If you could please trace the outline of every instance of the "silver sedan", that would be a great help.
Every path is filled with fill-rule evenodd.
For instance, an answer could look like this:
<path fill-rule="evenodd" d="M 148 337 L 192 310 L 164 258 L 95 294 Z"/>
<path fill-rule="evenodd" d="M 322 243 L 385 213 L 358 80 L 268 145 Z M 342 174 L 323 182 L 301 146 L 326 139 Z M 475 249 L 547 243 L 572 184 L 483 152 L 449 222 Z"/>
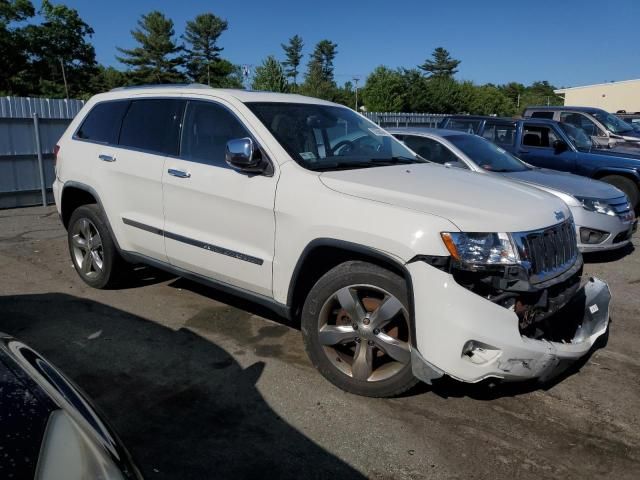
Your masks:
<path fill-rule="evenodd" d="M 582 252 L 590 252 L 617 249 L 628 244 L 637 227 L 637 220 L 624 193 L 609 184 L 568 173 L 534 167 L 524 162 L 498 146 L 479 136 L 458 131 L 438 129 L 414 128 L 388 128 L 389 132 L 404 143 L 415 152 L 428 160 L 450 167 L 464 168 L 484 174 L 498 175 L 543 189 L 559 197 L 570 207 L 575 221 L 579 247 Z"/>

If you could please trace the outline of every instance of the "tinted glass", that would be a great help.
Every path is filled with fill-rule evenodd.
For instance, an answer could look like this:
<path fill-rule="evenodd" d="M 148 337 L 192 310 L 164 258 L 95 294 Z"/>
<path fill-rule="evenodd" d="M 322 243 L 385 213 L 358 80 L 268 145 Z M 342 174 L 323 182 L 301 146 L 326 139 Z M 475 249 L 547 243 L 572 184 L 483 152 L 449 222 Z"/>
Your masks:
<path fill-rule="evenodd" d="M 550 111 L 548 112 L 533 112 L 531 115 L 532 118 L 536 118 L 553 119 L 554 113 L 555 112 Z"/>
<path fill-rule="evenodd" d="M 123 116 L 129 104 L 129 101 L 111 101 L 100 103 L 94 106 L 85 119 L 76 134 L 78 138 L 109 144 L 116 144 L 117 142 Z"/>
<path fill-rule="evenodd" d="M 458 130 L 463 131 L 467 133 L 478 133 L 480 126 L 481 120 L 454 119 L 449 119 L 445 127 L 447 129 Z"/>
<path fill-rule="evenodd" d="M 445 138 L 468 156 L 471 160 L 483 169 L 494 172 L 515 172 L 528 170 L 528 167 L 521 161 L 500 147 L 481 137 L 473 135 L 452 135 Z"/>
<path fill-rule="evenodd" d="M 119 141 L 119 145 L 137 148 L 153 152 L 170 155 L 178 155 L 179 129 L 185 102 L 178 99 L 149 99 L 132 101 L 130 106 L 123 120 Z"/>
<path fill-rule="evenodd" d="M 487 122 L 482 136 L 491 141 L 498 144 L 507 146 L 513 146 L 515 142 L 515 136 L 516 128 L 514 124 L 491 124 Z"/>
<path fill-rule="evenodd" d="M 246 104 L 295 161 L 304 167 L 314 171 L 378 167 L 401 163 L 420 163 L 424 162 L 400 142 L 374 123 L 345 107 L 315 104 L 266 102 Z"/>
<path fill-rule="evenodd" d="M 527 146 L 548 148 L 552 147 L 553 143 L 557 138 L 550 128 L 545 127 L 524 125 L 524 128 L 522 144 Z"/>
<path fill-rule="evenodd" d="M 432 139 L 418 136 L 405 136 L 404 143 L 415 152 L 425 159 L 441 164 L 458 161 L 457 157 L 446 147 L 440 143 Z"/>
<path fill-rule="evenodd" d="M 181 147 L 181 157 L 187 160 L 200 162 L 222 167 L 227 167 L 225 160 L 225 150 L 227 142 L 232 139 L 250 137 L 249 133 L 234 115 L 224 108 L 213 103 L 192 101 L 188 103 L 183 129 Z"/>
<path fill-rule="evenodd" d="M 562 112 L 560 117 L 560 121 L 573 126 L 584 131 L 588 135 L 599 135 L 601 133 L 595 123 L 586 116 L 580 113 L 570 112 Z"/>

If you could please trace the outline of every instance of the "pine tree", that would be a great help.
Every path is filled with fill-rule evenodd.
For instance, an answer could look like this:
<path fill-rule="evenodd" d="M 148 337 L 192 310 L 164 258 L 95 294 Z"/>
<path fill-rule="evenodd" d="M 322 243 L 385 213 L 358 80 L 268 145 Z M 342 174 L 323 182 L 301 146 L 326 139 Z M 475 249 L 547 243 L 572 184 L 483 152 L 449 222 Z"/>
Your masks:
<path fill-rule="evenodd" d="M 293 79 L 293 84 L 297 86 L 297 78 L 299 73 L 298 69 L 300 65 L 303 56 L 302 51 L 304 45 L 302 37 L 295 35 L 289 39 L 288 44 L 281 44 L 286 56 L 286 60 L 282 63 L 285 67 L 285 73 L 287 77 Z"/>
<path fill-rule="evenodd" d="M 182 37 L 186 43 L 184 59 L 187 73 L 191 80 L 195 82 L 205 83 L 209 85 L 220 83 L 220 79 L 212 78 L 218 71 L 216 63 L 221 60 L 220 53 L 224 49 L 216 45 L 220 36 L 228 27 L 227 21 L 210 13 L 206 13 L 197 16 L 194 20 L 187 22 L 186 26 L 185 33 Z"/>
<path fill-rule="evenodd" d="M 436 48 L 432 54 L 433 60 L 428 59 L 422 64 L 417 67 L 430 74 L 435 78 L 451 78 L 458 72 L 457 68 L 460 63 L 460 60 L 453 59 L 448 51 L 441 47 Z"/>
<path fill-rule="evenodd" d="M 255 69 L 255 74 L 252 85 L 252 89 L 274 92 L 286 92 L 288 89 L 285 73 L 281 65 L 273 55 L 270 55 L 264 60 L 262 64 Z"/>
<path fill-rule="evenodd" d="M 174 40 L 174 25 L 172 20 L 167 18 L 160 11 L 153 11 L 142 16 L 138 23 L 138 28 L 130 33 L 141 46 L 131 49 L 117 48 L 125 56 L 116 57 L 119 61 L 133 68 L 129 73 L 133 83 L 139 84 L 150 83 L 178 83 L 184 81 L 184 77 L 177 68 L 182 65 L 183 61 L 179 54 L 182 48 L 177 46 Z"/>

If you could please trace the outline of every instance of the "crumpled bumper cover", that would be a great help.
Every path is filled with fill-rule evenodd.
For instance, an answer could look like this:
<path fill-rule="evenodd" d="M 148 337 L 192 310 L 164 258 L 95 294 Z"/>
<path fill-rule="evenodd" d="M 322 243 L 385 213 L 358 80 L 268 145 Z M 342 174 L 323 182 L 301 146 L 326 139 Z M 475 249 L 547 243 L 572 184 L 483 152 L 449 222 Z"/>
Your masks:
<path fill-rule="evenodd" d="M 455 287 L 456 292 L 450 292 L 452 285 L 445 283 L 444 294 L 464 294 L 460 300 L 464 309 L 445 300 L 448 304 L 436 307 L 440 314 L 450 312 L 451 318 L 440 318 L 438 324 L 428 324 L 432 327 L 445 330 L 436 334 L 434 341 L 428 340 L 428 332 L 418 333 L 418 342 L 412 353 L 412 368 L 415 376 L 428 383 L 446 374 L 463 382 L 476 382 L 489 378 L 497 378 L 507 381 L 538 379 L 544 381 L 558 375 L 573 363 L 588 354 L 598 339 L 607 332 L 609 321 L 610 290 L 606 283 L 596 278 L 591 278 L 578 290 L 569 303 L 553 320 L 558 322 L 571 321 L 576 327 L 575 332 L 570 340 L 561 342 L 530 338 L 522 335 L 511 325 L 517 325 L 517 319 L 511 311 L 492 304 L 474 293 Z M 426 307 L 418 310 L 425 314 L 429 313 Z M 467 318 L 462 320 L 459 315 L 464 311 Z M 440 348 L 446 340 L 448 349 Z"/>

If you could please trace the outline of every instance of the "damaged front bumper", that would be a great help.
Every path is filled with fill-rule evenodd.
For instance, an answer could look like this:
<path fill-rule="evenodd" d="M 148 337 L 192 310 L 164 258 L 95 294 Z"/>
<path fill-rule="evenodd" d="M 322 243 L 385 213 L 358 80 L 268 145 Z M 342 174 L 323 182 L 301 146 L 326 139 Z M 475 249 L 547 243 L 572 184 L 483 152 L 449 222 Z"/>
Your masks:
<path fill-rule="evenodd" d="M 557 375 L 590 351 L 598 339 L 607 332 L 609 319 L 609 305 L 611 297 L 608 284 L 596 278 L 591 278 L 583 285 L 572 290 L 571 298 L 536 328 L 524 330 L 520 328 L 522 319 L 515 311 L 490 301 L 458 284 L 452 275 L 416 262 L 409 265 L 413 280 L 416 325 L 415 332 L 416 341 L 412 354 L 412 367 L 415 376 L 428 383 L 445 374 L 465 382 L 477 382 L 487 378 L 497 378 L 509 381 L 536 379 L 547 380 Z"/>

